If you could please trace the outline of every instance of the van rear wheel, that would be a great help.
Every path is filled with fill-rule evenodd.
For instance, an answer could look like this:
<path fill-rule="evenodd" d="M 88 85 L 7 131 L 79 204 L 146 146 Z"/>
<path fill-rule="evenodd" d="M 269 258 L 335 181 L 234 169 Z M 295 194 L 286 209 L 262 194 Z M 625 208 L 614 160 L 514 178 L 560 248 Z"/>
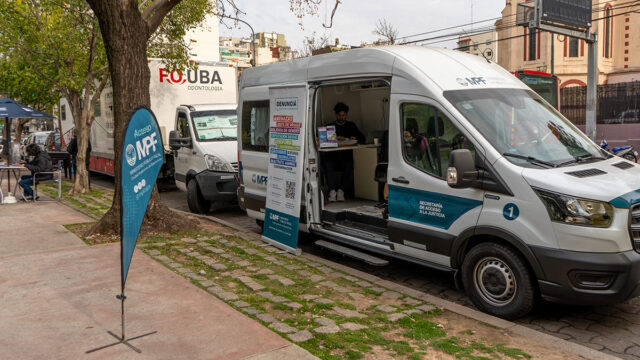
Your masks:
<path fill-rule="evenodd" d="M 472 248 L 465 257 L 462 266 L 462 278 L 465 290 L 476 307 L 485 312 L 507 319 L 514 319 L 524 316 L 532 310 L 535 304 L 536 296 L 534 285 L 534 280 L 522 257 L 510 247 L 495 243 L 482 243 Z"/>
<path fill-rule="evenodd" d="M 197 182 L 194 178 L 188 182 L 187 187 L 187 201 L 189 209 L 192 213 L 205 214 L 209 211 L 211 204 L 210 202 L 203 198 L 198 186 Z"/>

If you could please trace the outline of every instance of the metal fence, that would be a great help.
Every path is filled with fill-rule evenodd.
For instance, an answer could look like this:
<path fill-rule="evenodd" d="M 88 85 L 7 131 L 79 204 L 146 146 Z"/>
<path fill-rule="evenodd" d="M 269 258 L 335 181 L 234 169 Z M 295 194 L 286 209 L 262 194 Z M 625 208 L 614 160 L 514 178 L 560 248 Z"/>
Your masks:
<path fill-rule="evenodd" d="M 640 81 L 632 82 L 598 85 L 597 92 L 597 124 L 617 124 L 640 123 Z M 577 125 L 584 125 L 586 116 L 586 86 L 580 86 L 576 87 L 567 87 L 560 89 L 560 110 L 563 114 L 567 118 Z"/>

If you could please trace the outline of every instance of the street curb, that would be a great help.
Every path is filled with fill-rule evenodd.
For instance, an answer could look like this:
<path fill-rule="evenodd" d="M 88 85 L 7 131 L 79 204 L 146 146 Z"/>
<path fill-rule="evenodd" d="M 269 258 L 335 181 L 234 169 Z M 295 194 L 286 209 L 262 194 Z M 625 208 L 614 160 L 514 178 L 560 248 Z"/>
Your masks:
<path fill-rule="evenodd" d="M 310 254 L 304 253 L 300 256 L 361 278 L 375 284 L 401 293 L 409 296 L 422 299 L 448 311 L 506 330 L 523 337 L 536 340 L 542 346 L 547 346 L 578 355 L 586 359 L 595 360 L 615 360 L 621 358 L 607 354 L 580 344 L 575 343 L 505 320 L 427 293 L 407 287 L 349 267 Z M 221 224 L 245 233 L 250 232 L 259 236 L 260 235 L 230 222 L 215 217 L 189 213 L 181 210 L 171 209 L 177 212 L 194 216 L 202 219 Z"/>

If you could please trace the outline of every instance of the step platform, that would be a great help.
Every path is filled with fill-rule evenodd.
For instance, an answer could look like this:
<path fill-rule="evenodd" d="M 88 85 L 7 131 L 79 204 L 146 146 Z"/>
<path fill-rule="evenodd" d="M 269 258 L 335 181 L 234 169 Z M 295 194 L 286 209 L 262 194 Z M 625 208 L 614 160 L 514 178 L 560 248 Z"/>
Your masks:
<path fill-rule="evenodd" d="M 317 240 L 315 244 L 325 249 L 333 251 L 349 257 L 357 259 L 363 261 L 368 264 L 376 266 L 385 266 L 389 264 L 389 261 L 384 259 L 373 256 L 359 251 L 354 249 L 343 246 L 330 242 L 323 240 Z"/>

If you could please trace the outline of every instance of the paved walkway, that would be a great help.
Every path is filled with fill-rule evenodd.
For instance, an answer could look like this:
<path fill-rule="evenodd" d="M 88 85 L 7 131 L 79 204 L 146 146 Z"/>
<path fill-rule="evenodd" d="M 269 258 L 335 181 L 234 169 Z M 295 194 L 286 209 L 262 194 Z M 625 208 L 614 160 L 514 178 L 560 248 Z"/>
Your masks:
<path fill-rule="evenodd" d="M 82 222 L 88 220 L 58 203 L 0 205 L 1 230 L 0 245 L 3 249 L 0 264 L 0 345 L 5 359 L 74 359 L 83 357 L 95 359 L 297 359 L 315 359 L 312 355 L 190 283 L 140 252 L 134 255 L 127 283 L 126 322 L 126 335 L 130 337 L 153 331 L 157 333 L 131 342 L 142 350 L 142 354 L 138 354 L 122 344 L 87 355 L 84 351 L 114 342 L 107 330 L 120 335 L 120 301 L 114 298 L 120 287 L 119 243 L 88 247 L 59 225 L 63 222 Z"/>

